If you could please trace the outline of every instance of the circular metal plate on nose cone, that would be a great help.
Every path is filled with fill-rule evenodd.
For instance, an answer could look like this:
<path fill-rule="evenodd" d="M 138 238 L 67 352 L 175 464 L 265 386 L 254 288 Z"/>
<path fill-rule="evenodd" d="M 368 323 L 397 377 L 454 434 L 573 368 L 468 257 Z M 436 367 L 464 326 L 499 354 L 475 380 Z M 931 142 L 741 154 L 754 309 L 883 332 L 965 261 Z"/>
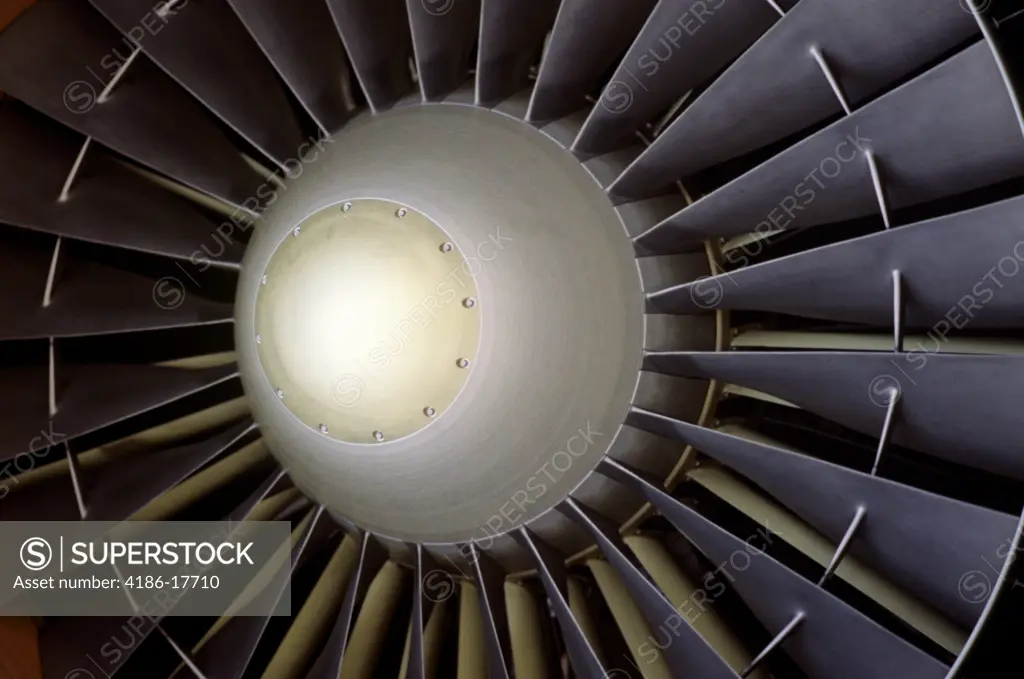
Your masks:
<path fill-rule="evenodd" d="M 270 385 L 282 390 L 284 406 L 305 425 L 337 441 L 372 444 L 400 439 L 422 429 L 446 411 L 467 383 L 471 371 L 460 367 L 459 360 L 476 356 L 480 335 L 480 316 L 475 283 L 468 263 L 457 248 L 443 249 L 450 236 L 419 211 L 388 200 L 354 199 L 315 212 L 283 238 L 268 262 L 256 302 L 255 325 L 260 363 Z"/>

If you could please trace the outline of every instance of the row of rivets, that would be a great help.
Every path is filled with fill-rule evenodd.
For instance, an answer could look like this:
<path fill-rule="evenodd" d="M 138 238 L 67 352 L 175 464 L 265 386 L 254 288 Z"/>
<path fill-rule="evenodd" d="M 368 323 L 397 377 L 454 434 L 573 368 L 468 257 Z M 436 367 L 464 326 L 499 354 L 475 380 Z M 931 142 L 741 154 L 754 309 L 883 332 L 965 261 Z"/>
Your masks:
<path fill-rule="evenodd" d="M 462 303 L 465 308 L 470 309 L 476 306 L 475 298 L 470 297 L 464 299 Z M 456 362 L 457 367 L 464 369 L 469 366 L 470 361 L 463 357 L 459 357 Z M 440 247 L 441 252 L 446 253 L 452 252 L 454 248 L 453 243 L 445 242 Z M 423 409 L 424 415 L 431 418 L 435 417 L 437 413 L 433 407 L 428 406 Z M 385 437 L 382 431 L 377 430 L 372 433 L 373 438 L 380 443 Z M 401 219 L 408 215 L 407 208 L 401 208 L 394 214 Z M 325 435 L 329 433 L 329 427 L 325 424 L 320 424 L 318 428 L 321 433 Z M 342 207 L 343 212 L 349 212 L 352 208 L 352 202 L 345 202 Z M 279 399 L 284 399 L 283 389 L 277 388 L 274 392 Z M 293 236 L 298 237 L 301 233 L 300 227 L 294 227 Z M 268 281 L 268 276 L 264 275 L 261 280 L 261 285 L 266 285 Z M 262 336 L 257 333 L 256 338 L 257 345 L 262 343 Z"/>

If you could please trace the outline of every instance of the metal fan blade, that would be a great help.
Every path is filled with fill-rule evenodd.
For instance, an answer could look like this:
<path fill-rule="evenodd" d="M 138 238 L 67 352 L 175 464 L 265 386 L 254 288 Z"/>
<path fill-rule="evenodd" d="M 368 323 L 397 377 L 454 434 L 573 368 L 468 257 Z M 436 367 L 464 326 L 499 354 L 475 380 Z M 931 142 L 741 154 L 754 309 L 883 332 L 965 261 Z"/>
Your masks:
<path fill-rule="evenodd" d="M 987 44 L 980 42 L 736 179 L 635 239 L 639 252 L 668 254 L 708 237 L 738 235 L 768 228 L 803 228 L 879 213 L 879 203 L 866 153 L 871 152 L 879 169 L 884 199 L 889 208 L 912 206 L 1024 175 L 1024 138 L 1000 69 Z M 928 111 L 919 118 L 908 116 L 906 111 Z M 969 137 L 960 133 L 968 125 L 973 131 Z"/>
<path fill-rule="evenodd" d="M 800 614 L 804 621 L 782 642 L 782 646 L 811 677 L 900 679 L 910 677 L 937 679 L 944 677 L 948 667 L 889 632 L 831 594 L 804 579 L 747 542 L 732 535 L 660 489 L 637 472 L 607 457 L 599 468 L 601 473 L 630 487 L 645 497 L 696 547 L 713 563 L 728 574 L 728 581 L 771 634 L 779 634 Z M 742 553 L 744 567 L 729 565 Z"/>
<path fill-rule="evenodd" d="M 810 50 L 815 47 L 826 57 L 847 100 L 857 105 L 980 32 L 973 16 L 956 3 L 936 3 L 925 0 L 866 0 L 853 5 L 842 0 L 799 1 L 772 29 L 706 90 L 624 175 L 613 190 L 620 195 L 638 197 L 708 167 L 754 151 L 843 112 L 843 108 Z M 926 102 L 927 110 L 937 110 Z"/>
<path fill-rule="evenodd" d="M 349 68 L 343 47 L 325 3 L 318 0 L 228 0 L 262 50 L 300 102 L 323 130 L 332 133 L 338 131 L 350 116 L 353 105 L 346 90 Z"/>
<path fill-rule="evenodd" d="M 41 453 L 55 443 L 59 443 L 62 439 L 51 432 L 49 425 L 49 379 L 47 366 L 44 362 L 34 368 L 26 365 L 6 366 L 0 372 L 0 443 L 0 460 L 8 460 L 22 453 Z"/>
<path fill-rule="evenodd" d="M 246 520 L 253 512 L 256 507 L 279 488 L 289 481 L 287 477 L 287 471 L 276 467 L 251 494 L 228 514 L 224 520 L 238 522 Z"/>
<path fill-rule="evenodd" d="M 710 679 L 737 679 L 737 675 L 717 653 L 689 624 L 681 620 L 681 616 L 654 583 L 652 579 L 622 540 L 614 523 L 605 517 L 569 498 L 557 509 L 588 531 L 595 540 L 605 557 L 622 578 L 634 601 L 652 627 L 657 627 L 674 620 L 682 623 L 677 630 L 678 638 L 662 649 L 674 677 L 681 679 L 690 676 L 706 677 Z"/>
<path fill-rule="evenodd" d="M 6 166 L 20 166 L 19 181 L 0 184 L 0 220 L 13 225 L 86 241 L 152 253 L 186 260 L 200 252 L 200 246 L 212 241 L 223 247 L 224 252 L 212 262 L 220 266 L 239 266 L 242 254 L 242 243 L 230 237 L 236 226 L 230 222 L 220 227 L 200 214 L 188 204 L 114 162 L 97 147 L 83 148 L 84 138 L 11 99 L 0 104 L 0 162 Z M 80 151 L 85 155 L 77 171 L 73 170 Z M 23 162 L 28 157 L 35 158 L 33 163 Z M 65 184 L 73 171 L 71 185 Z"/>
<path fill-rule="evenodd" d="M 438 101 L 462 86 L 468 77 L 472 50 L 476 42 L 480 17 L 480 0 L 407 0 L 406 4 L 410 24 L 421 93 L 424 101 Z"/>
<path fill-rule="evenodd" d="M 892 442 L 957 463 L 1014 478 L 1024 478 L 1024 462 L 1015 451 L 1017 412 L 1013 395 L 1021 387 L 1014 377 L 1020 374 L 1024 357 L 1008 355 L 933 354 L 924 349 L 907 354 L 856 352 L 792 352 L 657 353 L 645 356 L 644 369 L 681 376 L 723 380 L 763 391 L 856 430 L 880 437 L 893 390 L 897 393 L 898 401 L 892 427 Z M 984 422 L 978 421 L 977 412 L 985 412 Z"/>
<path fill-rule="evenodd" d="M 656 0 L 636 0 L 627 4 L 614 0 L 562 0 L 548 46 L 532 93 L 526 120 L 534 123 L 555 120 L 572 112 L 585 103 L 585 95 L 593 89 L 604 72 L 631 42 L 654 6 Z"/>
<path fill-rule="evenodd" d="M 53 248 L 37 244 L 7 244 L 0 252 L 0 279 L 11 294 L 0 301 L 0 340 L 82 336 L 229 322 L 234 313 L 230 304 L 212 302 L 188 293 L 180 278 L 171 277 L 155 280 L 79 257 L 66 246 L 58 253 L 61 261 L 60 280 L 53 291 L 50 306 L 41 306 L 53 256 Z M 185 270 L 181 278 L 188 280 Z"/>
<path fill-rule="evenodd" d="M 381 111 L 390 107 L 412 88 L 409 70 L 409 61 L 413 53 L 409 24 L 403 0 L 379 0 L 371 5 L 357 0 L 326 0 L 359 82 L 373 111 Z"/>
<path fill-rule="evenodd" d="M 461 580 L 459 597 L 457 679 L 475 679 L 488 676 L 486 642 L 478 590 L 471 580 Z"/>
<path fill-rule="evenodd" d="M 510 640 L 514 669 L 517 676 L 527 676 L 539 679 L 557 679 L 560 674 L 560 658 L 555 659 L 550 652 L 550 640 L 557 632 L 551 623 L 552 611 L 546 604 L 546 597 L 542 588 L 536 588 L 525 582 L 508 582 L 504 587 L 510 634 Z"/>
<path fill-rule="evenodd" d="M 181 85 L 261 151 L 280 165 L 295 157 L 303 138 L 287 99 L 274 72 L 256 43 L 242 25 L 225 0 L 209 0 L 168 8 L 163 16 L 153 9 L 152 0 L 90 0 L 122 33 L 133 39 L 150 58 Z"/>
<path fill-rule="evenodd" d="M 0 35 L 0 88 L 53 118 L 119 152 L 200 191 L 237 206 L 259 207 L 254 194 L 261 180 L 192 98 L 144 56 L 136 57 L 109 96 L 101 101 L 102 93 L 131 54 L 131 45 L 90 6 L 76 0 L 39 0 Z"/>
<path fill-rule="evenodd" d="M 317 576 L 315 585 L 305 598 L 298 612 L 294 614 L 289 622 L 288 630 L 264 671 L 264 675 L 303 677 L 310 664 L 314 661 L 318 650 L 329 634 L 350 577 L 355 568 L 358 548 L 351 535 L 344 535 L 341 540 L 336 539 L 341 532 L 333 521 L 324 521 L 319 525 L 328 528 L 329 543 L 338 543 L 329 559 Z"/>
<path fill-rule="evenodd" d="M 477 64 L 475 101 L 478 105 L 493 106 L 513 95 L 527 85 L 530 69 L 555 18 L 559 5 L 559 0 L 526 0 L 514 2 L 503 0 L 482 0 Z"/>
<path fill-rule="evenodd" d="M 84 491 L 86 508 L 86 518 L 91 521 L 110 521 L 123 520 L 216 458 L 237 445 L 257 429 L 256 425 L 247 420 L 213 437 L 195 444 L 140 454 L 101 470 L 87 478 Z"/>
<path fill-rule="evenodd" d="M 513 678 L 511 646 L 504 588 L 506 574 L 497 563 L 484 553 L 474 544 L 470 544 L 471 556 L 478 594 L 480 613 L 483 623 L 483 633 L 486 644 L 488 675 L 489 679 L 509 679 Z"/>
<path fill-rule="evenodd" d="M 81 517 L 81 510 L 76 494 L 75 482 L 70 472 L 59 476 L 33 487 L 24 487 L 22 479 L 14 476 L 17 481 L 3 486 L 9 491 L 0 505 L 0 521 L 79 521 Z M 70 460 L 66 446 L 59 445 L 57 454 L 64 453 L 65 459 Z"/>
<path fill-rule="evenodd" d="M 530 555 L 542 582 L 553 612 L 558 621 L 566 646 L 566 650 L 576 676 L 582 679 L 605 679 L 608 675 L 601 661 L 571 609 L 569 601 L 568 581 L 563 556 L 525 528 L 521 528 L 512 535 L 516 540 Z"/>
<path fill-rule="evenodd" d="M 898 270 L 907 291 L 904 307 L 904 322 L 908 328 L 933 328 L 941 322 L 966 323 L 972 328 L 1011 328 L 1021 326 L 1024 297 L 1004 280 L 1016 273 L 1024 253 L 1018 246 L 1024 239 L 1024 198 L 1017 198 L 826 246 L 655 292 L 648 296 L 648 310 L 653 313 L 696 313 L 712 308 L 770 311 L 814 318 L 888 326 L 893 323 L 892 272 Z"/>
<path fill-rule="evenodd" d="M 603 91 L 599 104 L 593 107 L 573 146 L 576 151 L 595 154 L 606 153 L 632 141 L 635 132 L 690 91 L 715 74 L 771 27 L 780 17 L 767 1 L 740 4 L 725 2 L 696 5 L 687 0 L 660 0 Z M 793 5 L 793 0 L 781 2 L 784 7 Z"/>
<path fill-rule="evenodd" d="M 45 447 L 73 439 L 209 388 L 236 377 L 238 369 L 233 365 L 201 370 L 187 370 L 141 365 L 80 365 L 62 367 L 57 384 L 57 414 L 50 420 L 46 407 L 40 410 L 39 381 L 46 378 L 41 372 L 19 371 L 5 375 L 4 382 L 12 386 L 22 384 L 26 386 L 25 398 L 32 410 L 4 411 L 5 427 L 30 428 L 24 436 L 5 438 L 0 450 L 0 460 L 9 459 L 23 452 L 36 452 Z M 14 423 L 13 417 L 27 417 L 25 425 Z M 34 384 L 36 388 L 28 389 L 29 384 Z"/>
<path fill-rule="evenodd" d="M 350 634 L 360 607 L 374 577 L 387 560 L 388 554 L 368 532 L 361 535 L 358 564 L 349 581 L 343 602 L 334 626 L 322 652 L 305 679 L 337 679 L 340 673 Z"/>
<path fill-rule="evenodd" d="M 410 637 L 408 651 L 408 664 L 407 675 L 408 679 L 427 679 L 428 674 L 425 644 L 425 629 L 434 607 L 435 600 L 425 591 L 426 579 L 440 573 L 436 562 L 430 554 L 422 545 L 417 543 L 409 547 L 415 555 L 415 574 L 416 578 L 413 590 L 414 601 L 410 626 Z"/>
<path fill-rule="evenodd" d="M 240 679 L 244 675 L 271 620 L 271 615 L 259 616 L 245 615 L 244 611 L 233 617 L 194 653 L 193 659 L 195 665 L 206 679 Z M 300 528 L 301 532 L 291 551 L 291 565 L 293 571 L 307 549 L 317 546 L 312 538 L 319 524 L 328 522 L 323 518 L 324 508 L 318 506 Z M 287 584 L 278 591 L 267 592 L 275 603 L 283 595 Z M 267 601 L 258 599 L 264 606 Z"/>
<path fill-rule="evenodd" d="M 848 550 L 968 629 L 976 623 L 982 609 L 962 596 L 959 587 L 962 576 L 971 571 L 982 555 L 995 555 L 1016 529 L 1017 517 L 960 502 L 793 452 L 641 410 L 631 411 L 626 424 L 685 442 L 747 477 L 834 541 L 838 545 L 859 508 L 866 512 Z"/>
<path fill-rule="evenodd" d="M 89 660 L 99 654 L 100 669 L 112 678 L 156 628 L 155 621 L 145 616 L 129 617 L 57 617 L 50 619 L 40 632 L 39 642 L 41 651 L 43 677 L 65 677 L 78 672 L 81 677 L 83 665 L 92 671 L 98 668 Z M 133 643 L 125 643 L 122 647 L 113 640 L 130 637 Z"/>
<path fill-rule="evenodd" d="M 142 365 L 85 365 L 64 367 L 57 381 L 57 412 L 53 419 L 53 429 L 69 440 L 167 404 L 237 377 L 237 366 L 230 365 L 200 370 L 188 370 Z"/>

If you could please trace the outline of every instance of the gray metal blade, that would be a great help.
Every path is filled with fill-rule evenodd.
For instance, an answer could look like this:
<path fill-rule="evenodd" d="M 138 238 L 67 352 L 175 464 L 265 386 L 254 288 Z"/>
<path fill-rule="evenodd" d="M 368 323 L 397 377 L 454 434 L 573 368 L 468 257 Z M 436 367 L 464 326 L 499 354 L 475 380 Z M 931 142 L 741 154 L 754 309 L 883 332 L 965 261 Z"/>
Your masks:
<path fill-rule="evenodd" d="M 386 110 L 412 88 L 409 61 L 413 54 L 409 23 L 404 0 L 380 0 L 370 3 L 359 0 L 326 0 L 359 82 L 373 111 Z"/>
<path fill-rule="evenodd" d="M 879 206 L 865 152 L 870 149 L 881 168 L 890 210 L 915 205 L 1000 182 L 1024 174 L 1024 140 L 1007 86 L 987 44 L 978 43 L 729 183 L 635 239 L 639 252 L 668 254 L 707 237 L 736 235 L 773 228 L 802 228 L 879 213 Z"/>
<path fill-rule="evenodd" d="M 63 439 L 52 434 L 49 425 L 49 380 L 47 363 L 35 366 L 21 365 L 5 365 L 0 372 L 0 460 L 7 460 L 23 453 L 44 456 L 49 447 Z M 18 462 L 28 470 L 30 458 Z"/>
<path fill-rule="evenodd" d="M 24 488 L 16 475 L 20 471 L 28 472 L 44 462 L 37 462 L 29 457 L 20 457 L 8 463 L 8 479 L 5 483 L 6 493 L 0 503 L 0 521 L 81 521 L 81 510 L 77 498 L 75 482 L 69 465 L 67 474 L 59 474 L 31 487 Z M 36 450 L 41 454 L 51 455 L 45 462 L 73 459 L 64 443 L 58 443 L 56 451 L 44 450 Z"/>
<path fill-rule="evenodd" d="M 463 85 L 469 77 L 471 54 L 477 39 L 480 16 L 480 0 L 406 0 L 422 97 L 424 101 L 439 101 Z"/>
<path fill-rule="evenodd" d="M 233 617 L 194 654 L 193 661 L 205 679 L 242 679 L 272 618 L 270 615 L 260 616 L 246 615 L 245 609 Z M 317 508 L 292 550 L 291 563 L 293 571 L 307 548 L 312 547 L 312 538 L 319 523 L 327 521 L 323 506 Z M 257 600 L 246 607 L 251 609 L 257 602 L 264 603 L 268 594 L 275 603 L 283 595 L 287 585 L 282 584 L 278 592 L 265 591 Z"/>
<path fill-rule="evenodd" d="M 142 365 L 89 365 L 61 366 L 57 376 L 57 412 L 52 421 L 53 431 L 65 440 L 70 440 L 194 394 L 237 377 L 237 366 L 231 365 L 195 370 Z"/>
<path fill-rule="evenodd" d="M 300 102 L 319 125 L 329 133 L 338 131 L 351 115 L 350 104 L 346 96 L 346 82 L 349 76 L 349 68 L 344 49 L 325 3 L 320 0 L 228 0 L 262 50 Z"/>
<path fill-rule="evenodd" d="M 0 34 L 0 89 L 70 127 L 131 158 L 196 189 L 241 207 L 253 195 L 262 182 L 195 100 L 142 54 L 136 58 L 107 101 L 99 102 L 99 95 L 131 52 L 131 46 L 94 8 L 79 0 L 39 0 Z M 258 204 L 253 197 L 247 206 L 251 209 Z"/>
<path fill-rule="evenodd" d="M 749 46 L 780 18 L 767 1 L 741 3 L 721 2 L 695 5 L 689 0 L 660 0 L 605 88 L 598 105 L 594 106 L 573 147 L 577 151 L 597 154 L 609 152 L 633 141 L 635 132 L 685 94 L 711 77 Z M 792 5 L 792 0 L 779 3 L 784 7 Z"/>
<path fill-rule="evenodd" d="M 616 523 L 568 497 L 558 510 L 590 533 L 605 557 L 617 571 L 638 607 L 651 626 L 656 629 L 670 625 L 677 637 L 664 647 L 660 647 L 674 678 L 681 679 L 692 677 L 711 679 L 739 679 L 734 671 L 683 617 L 655 584 L 650 576 L 622 540 Z"/>
<path fill-rule="evenodd" d="M 10 459 L 23 453 L 38 455 L 51 446 L 92 432 L 222 383 L 237 376 L 235 365 L 199 370 L 188 370 L 142 365 L 72 365 L 60 366 L 57 377 L 57 413 L 51 420 L 48 409 L 48 378 L 46 369 L 6 369 L 0 378 L 12 400 L 20 400 L 9 408 L 4 408 L 2 421 L 3 431 L 11 434 L 0 439 L 0 461 Z"/>
<path fill-rule="evenodd" d="M 521 528 L 511 534 L 517 543 L 528 553 L 544 586 L 550 606 L 559 624 L 573 671 L 580 679 L 605 679 L 609 676 L 570 608 L 565 563 L 566 557 L 525 528 Z"/>
<path fill-rule="evenodd" d="M 863 0 L 853 4 L 843 0 L 815 0 L 798 4 L 697 99 L 618 182 L 614 190 L 625 196 L 638 197 L 683 177 L 780 140 L 842 112 L 841 106 L 809 49 L 816 45 L 828 59 L 847 99 L 857 105 L 980 32 L 974 17 L 957 3 L 926 0 Z M 929 101 L 907 111 L 937 110 Z"/>
<path fill-rule="evenodd" d="M 982 558 L 995 559 L 1002 545 L 1013 536 L 1019 518 L 944 497 L 806 456 L 646 411 L 634 410 L 627 418 L 626 424 L 672 439 L 683 441 L 744 475 L 838 544 L 860 506 L 866 512 L 848 551 L 957 622 L 965 629 L 973 628 L 983 608 L 961 595 L 960 586 L 963 575 L 977 568 Z"/>
<path fill-rule="evenodd" d="M 777 562 L 758 547 L 771 538 L 770 530 L 748 542 L 734 536 L 675 499 L 636 472 L 606 457 L 599 468 L 600 472 L 632 488 L 642 495 L 717 567 L 722 583 L 726 578 L 770 634 L 777 634 L 801 612 L 806 620 L 781 645 L 810 677 L 831 677 L 835 679 L 907 679 L 942 679 L 949 667 L 889 632 L 842 601 Z"/>
<path fill-rule="evenodd" d="M 89 0 L 93 5 L 124 34 L 136 42 L 151 59 L 212 111 L 270 158 L 282 165 L 299 154 L 297 150 L 303 139 L 289 103 L 272 67 L 225 0 L 208 0 L 177 5 L 162 17 L 153 10 L 153 0 Z"/>
<path fill-rule="evenodd" d="M 274 491 L 290 481 L 285 470 L 275 466 L 273 470 L 249 496 L 226 516 L 224 520 L 228 521 L 241 522 L 251 513 L 254 508 Z"/>
<path fill-rule="evenodd" d="M 360 553 L 356 568 L 349 581 L 344 599 L 335 624 L 323 650 L 315 663 L 307 675 L 305 679 L 338 679 L 351 629 L 354 625 L 359 608 L 362 604 L 373 578 L 388 559 L 388 554 L 370 533 L 362 533 L 360 537 Z"/>
<path fill-rule="evenodd" d="M 509 626 L 504 588 L 506 574 L 500 565 L 479 549 L 476 545 L 471 543 L 470 547 L 474 578 L 476 583 L 481 614 L 485 626 L 484 635 L 487 653 L 488 679 L 511 679 L 514 675 Z"/>
<path fill-rule="evenodd" d="M 237 445 L 257 429 L 249 419 L 213 437 L 194 444 L 136 455 L 87 475 L 85 484 L 86 518 L 91 521 L 117 521 L 126 519 L 140 509 L 159 497 L 211 461 Z"/>
<path fill-rule="evenodd" d="M 553 23 L 559 6 L 559 0 L 482 0 L 476 80 L 476 104 L 492 107 L 528 85 L 530 69 L 538 55 L 546 35 Z"/>
<path fill-rule="evenodd" d="M 223 244 L 225 251 L 216 261 L 220 265 L 239 265 L 244 249 L 243 242 L 229 237 L 217 236 L 218 225 L 197 212 L 189 204 L 111 160 L 100 147 L 90 146 L 64 201 L 58 200 L 70 171 L 83 144 L 84 138 L 16 101 L 8 100 L 0 104 L 0 163 L 7 167 L 19 167 L 18 181 L 0 183 L 0 221 L 22 227 L 92 242 L 162 255 L 187 260 L 199 251 L 201 244 Z"/>
<path fill-rule="evenodd" d="M 54 286 L 51 306 L 43 307 L 42 301 L 53 254 L 53 244 L 6 242 L 0 250 L 0 281 L 8 292 L 0 298 L 0 340 L 93 335 L 228 322 L 233 318 L 232 305 L 205 300 L 187 290 L 183 282 L 189 278 L 183 268 L 181 278 L 167 277 L 156 280 L 79 257 L 65 244 L 60 254 L 60 278 Z"/>
<path fill-rule="evenodd" d="M 425 666 L 426 658 L 424 648 L 424 629 L 433 607 L 434 601 L 425 590 L 425 580 L 438 570 L 437 563 L 422 544 L 417 543 L 408 546 L 415 556 L 415 573 L 416 579 L 413 592 L 414 598 L 411 622 L 411 638 L 409 648 L 408 675 L 409 679 L 428 679 L 428 671 Z"/>
<path fill-rule="evenodd" d="M 1024 477 L 1024 459 L 1017 452 L 1019 413 L 1015 396 L 1021 389 L 1020 376 L 1024 374 L 1024 356 L 1004 355 L 935 354 L 916 347 L 911 353 L 829 352 L 783 352 L 659 353 L 646 355 L 643 369 L 682 376 L 718 379 L 764 391 L 851 428 L 876 437 L 880 435 L 888 405 L 888 391 L 895 388 L 899 394 L 891 441 L 969 467 L 1019 479 Z"/>
<path fill-rule="evenodd" d="M 897 269 L 907 290 L 904 323 L 909 328 L 933 328 L 949 316 L 974 328 L 1014 328 L 1024 323 L 1024 296 L 1015 285 L 1007 284 L 1024 258 L 1024 207 L 1024 198 L 1016 198 L 822 247 L 744 268 L 745 253 L 738 251 L 734 261 L 741 269 L 656 292 L 648 296 L 648 310 L 653 313 L 695 313 L 712 308 L 770 311 L 814 318 L 888 326 L 893 322 L 892 272 Z"/>
<path fill-rule="evenodd" d="M 533 91 L 527 116 L 528 122 L 543 122 L 558 119 L 585 105 L 585 96 L 598 83 L 599 79 L 633 40 L 654 6 L 656 0 L 635 0 L 625 3 L 614 0 L 562 0 L 551 36 Z"/>

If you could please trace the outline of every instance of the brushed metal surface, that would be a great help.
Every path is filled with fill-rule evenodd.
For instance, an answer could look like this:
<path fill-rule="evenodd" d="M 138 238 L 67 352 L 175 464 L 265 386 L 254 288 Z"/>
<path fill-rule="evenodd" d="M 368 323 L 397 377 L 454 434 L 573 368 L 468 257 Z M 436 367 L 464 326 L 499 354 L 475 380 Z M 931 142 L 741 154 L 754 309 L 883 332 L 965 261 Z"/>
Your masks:
<path fill-rule="evenodd" d="M 451 543 L 482 540 L 524 525 L 559 503 L 590 474 L 616 440 L 637 387 L 644 337 L 643 298 L 639 271 L 622 221 L 594 178 L 572 156 L 542 133 L 505 115 L 468 106 L 438 104 L 406 107 L 356 120 L 286 186 L 268 210 L 247 251 L 237 299 L 236 342 L 245 388 L 266 441 L 300 488 L 361 527 L 381 537 L 411 542 Z M 356 198 L 388 199 L 422 213 L 443 228 L 471 265 L 480 300 L 481 338 L 475 365 L 463 392 L 437 423 L 401 440 L 369 446 L 336 441 L 297 421 L 275 394 L 259 368 L 254 317 L 261 276 L 282 237 L 316 211 Z"/>

